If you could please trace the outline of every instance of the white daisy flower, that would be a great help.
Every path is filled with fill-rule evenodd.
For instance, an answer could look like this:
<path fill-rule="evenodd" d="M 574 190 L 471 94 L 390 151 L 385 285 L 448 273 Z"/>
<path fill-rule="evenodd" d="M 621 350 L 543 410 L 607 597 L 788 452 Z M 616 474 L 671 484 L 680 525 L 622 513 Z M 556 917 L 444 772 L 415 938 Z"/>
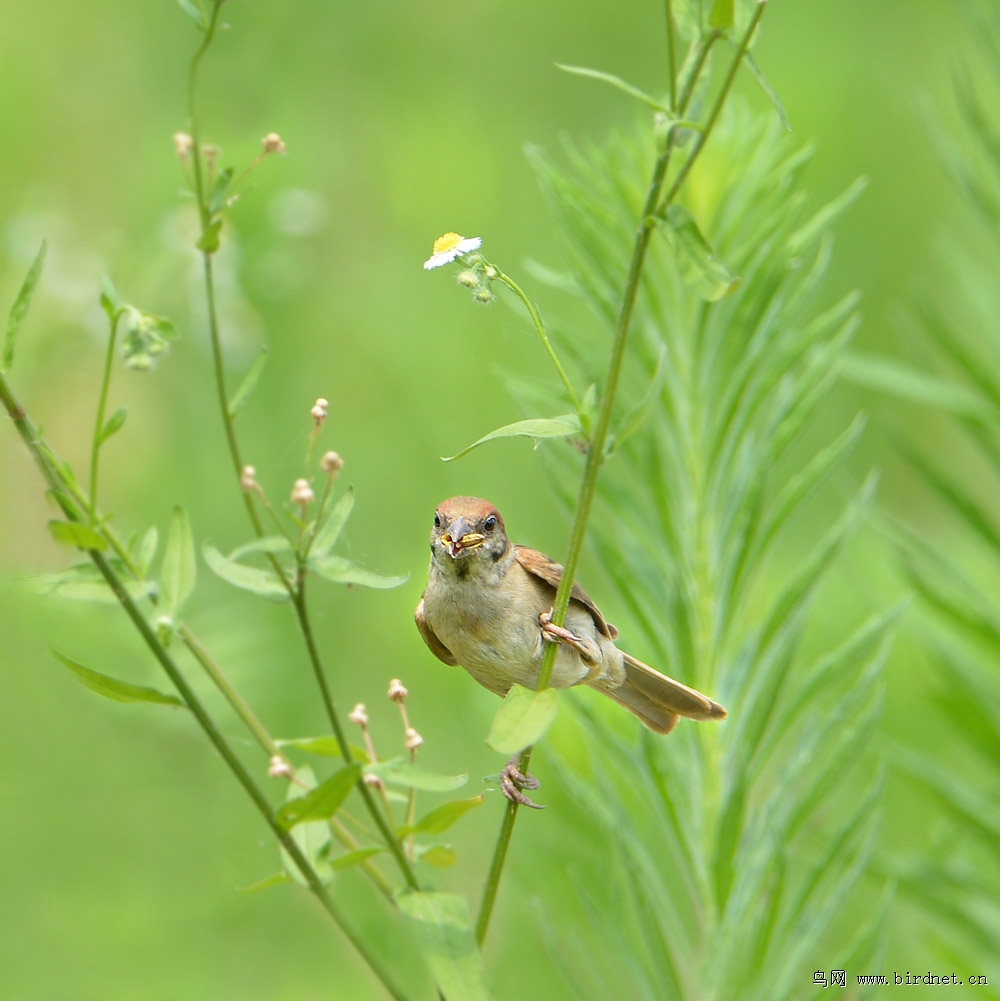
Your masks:
<path fill-rule="evenodd" d="M 445 265 L 455 260 L 456 257 L 466 254 L 479 248 L 482 242 L 481 237 L 465 238 L 454 232 L 449 232 L 435 240 L 433 247 L 433 254 L 424 264 L 424 269 L 430 269 Z"/>

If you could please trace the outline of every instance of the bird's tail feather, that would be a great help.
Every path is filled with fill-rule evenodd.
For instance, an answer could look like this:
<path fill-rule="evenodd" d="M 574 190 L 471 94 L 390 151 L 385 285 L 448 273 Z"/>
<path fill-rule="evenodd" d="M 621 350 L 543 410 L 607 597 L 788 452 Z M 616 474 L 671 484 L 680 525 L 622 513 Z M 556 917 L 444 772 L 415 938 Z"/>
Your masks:
<path fill-rule="evenodd" d="M 601 688 L 604 693 L 630 711 L 650 729 L 663 734 L 668 733 L 675 725 L 679 716 L 697 720 L 720 719 L 727 717 L 726 710 L 707 696 L 659 672 L 629 655 L 624 653 L 626 675 L 624 683 L 616 688 Z"/>

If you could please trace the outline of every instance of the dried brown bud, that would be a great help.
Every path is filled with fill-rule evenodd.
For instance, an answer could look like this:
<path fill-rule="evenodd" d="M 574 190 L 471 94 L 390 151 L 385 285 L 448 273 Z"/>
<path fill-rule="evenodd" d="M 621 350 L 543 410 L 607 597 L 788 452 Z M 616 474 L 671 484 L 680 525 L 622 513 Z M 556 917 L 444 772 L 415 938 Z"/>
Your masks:
<path fill-rule="evenodd" d="M 404 702 L 408 695 L 408 690 L 399 679 L 391 679 L 388 690 L 388 698 L 392 701 L 398 703 Z"/>
<path fill-rule="evenodd" d="M 276 152 L 286 154 L 286 147 L 279 134 L 273 132 L 266 135 L 261 141 L 264 154 L 268 154 Z"/>
<path fill-rule="evenodd" d="M 368 717 L 365 705 L 362 703 L 357 703 L 347 718 L 356 725 L 363 728 L 368 725 Z"/>

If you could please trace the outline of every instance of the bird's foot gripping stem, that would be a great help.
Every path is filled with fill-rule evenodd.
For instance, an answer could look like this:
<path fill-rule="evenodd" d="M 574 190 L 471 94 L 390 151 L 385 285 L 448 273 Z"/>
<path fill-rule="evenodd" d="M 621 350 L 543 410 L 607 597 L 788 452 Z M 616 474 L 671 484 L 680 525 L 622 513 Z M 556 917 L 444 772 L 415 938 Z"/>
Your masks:
<path fill-rule="evenodd" d="M 540 784 L 539 780 L 533 776 L 524 774 L 518 769 L 519 756 L 515 755 L 505 766 L 500 775 L 500 787 L 505 797 L 512 802 L 534 809 L 544 809 L 544 806 L 534 802 L 524 793 L 524 789 L 533 790 L 539 788 Z"/>
<path fill-rule="evenodd" d="M 539 614 L 539 622 L 544 640 L 549 642 L 564 643 L 577 650 L 583 660 L 588 664 L 597 663 L 600 659 L 600 649 L 593 640 L 577 635 L 570 630 L 552 623 L 552 610 Z"/>

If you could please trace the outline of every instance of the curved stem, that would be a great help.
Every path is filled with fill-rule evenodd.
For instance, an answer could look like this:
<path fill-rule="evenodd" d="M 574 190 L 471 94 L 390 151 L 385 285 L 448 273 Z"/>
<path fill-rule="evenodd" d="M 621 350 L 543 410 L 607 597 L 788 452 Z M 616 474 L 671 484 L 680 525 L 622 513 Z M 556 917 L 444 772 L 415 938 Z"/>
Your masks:
<path fill-rule="evenodd" d="M 527 310 L 548 354 L 560 377 L 566 389 L 575 411 L 582 417 L 582 408 L 570 381 L 557 356 L 548 338 L 539 313 L 534 305 L 515 281 L 498 269 L 496 278 L 501 281 L 519 297 Z"/>
<path fill-rule="evenodd" d="M 106 405 L 112 369 L 119 317 L 117 313 L 110 319 L 110 329 L 93 435 L 90 460 L 89 497 L 90 526 L 94 527 L 98 524 L 97 515 L 98 479 L 101 438 L 104 427 Z"/>

